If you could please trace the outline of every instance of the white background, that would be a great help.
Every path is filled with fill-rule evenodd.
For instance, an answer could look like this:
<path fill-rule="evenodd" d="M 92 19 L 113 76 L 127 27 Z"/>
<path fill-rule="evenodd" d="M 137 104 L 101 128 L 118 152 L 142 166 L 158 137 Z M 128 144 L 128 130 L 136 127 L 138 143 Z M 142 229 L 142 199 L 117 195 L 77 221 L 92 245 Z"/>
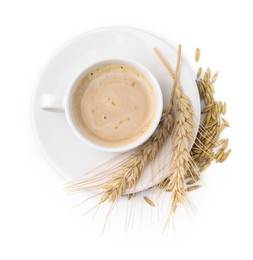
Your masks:
<path fill-rule="evenodd" d="M 91 0 L 69 1 L 59 0 L 27 1 L 0 0 L 0 108 L 1 136 L 0 149 L 1 153 L 0 166 L 1 177 L 0 184 L 0 259 L 6 259 L 165 259 L 249 259 L 253 259 L 252 244 L 253 221 L 252 204 L 253 195 L 252 188 L 253 177 L 252 164 L 252 70 L 253 50 L 252 27 L 253 21 L 251 1 L 161 1 L 111 0 L 101 1 Z M 172 44 L 182 43 L 184 56 L 194 67 L 194 50 L 198 45 L 202 50 L 202 64 L 220 71 L 219 79 L 216 85 L 218 98 L 227 101 L 228 111 L 226 118 L 230 121 L 232 127 L 224 134 L 230 137 L 231 156 L 224 164 L 214 165 L 204 174 L 204 186 L 190 197 L 196 208 L 195 213 L 181 208 L 176 216 L 176 227 L 166 235 L 161 235 L 163 223 L 154 222 L 141 228 L 137 226 L 124 233 L 120 219 L 125 216 L 120 213 L 112 220 L 110 232 L 99 238 L 99 226 L 105 217 L 101 214 L 91 227 L 89 217 L 78 218 L 80 214 L 68 210 L 73 201 L 65 196 L 62 190 L 63 182 L 45 161 L 37 146 L 31 129 L 30 114 L 30 101 L 37 77 L 47 60 L 64 42 L 85 31 L 107 25 L 122 25 L 138 27 L 157 34 Z"/>

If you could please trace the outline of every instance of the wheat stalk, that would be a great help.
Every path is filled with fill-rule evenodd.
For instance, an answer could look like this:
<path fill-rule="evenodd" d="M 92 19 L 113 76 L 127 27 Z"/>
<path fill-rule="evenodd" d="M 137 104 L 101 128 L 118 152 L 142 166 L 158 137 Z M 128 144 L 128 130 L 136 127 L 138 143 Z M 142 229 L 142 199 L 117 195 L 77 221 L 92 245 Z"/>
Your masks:
<path fill-rule="evenodd" d="M 171 213 L 174 213 L 179 203 L 183 203 L 186 194 L 185 185 L 185 176 L 190 173 L 190 174 L 198 176 L 194 163 L 190 154 L 191 146 L 193 139 L 193 131 L 194 125 L 193 116 L 193 112 L 189 98 L 185 95 L 181 86 L 177 80 L 177 75 L 175 75 L 175 100 L 176 105 L 175 122 L 174 130 L 172 140 L 172 158 L 171 163 L 169 169 L 169 177 L 160 183 L 159 186 L 165 190 L 171 191 Z M 181 44 L 178 49 L 178 59 L 180 59 L 181 53 Z M 167 63 L 166 67 L 170 66 Z"/>
<path fill-rule="evenodd" d="M 183 203 L 186 194 L 185 187 L 185 177 L 190 170 L 191 175 L 193 173 L 198 176 L 195 166 L 190 153 L 191 146 L 193 139 L 193 130 L 194 124 L 193 117 L 193 113 L 189 98 L 183 93 L 182 87 L 178 84 L 175 92 L 176 102 L 175 128 L 174 133 L 172 140 L 172 152 L 173 154 L 170 167 L 170 175 L 169 180 L 165 188 L 171 190 L 171 212 L 174 213 L 179 203 Z"/>
<path fill-rule="evenodd" d="M 156 154 L 170 134 L 173 125 L 172 108 L 172 98 L 169 105 L 165 110 L 164 110 L 159 124 L 153 135 L 139 148 L 120 166 L 119 170 L 110 180 L 106 182 L 103 188 L 103 195 L 101 199 L 101 203 L 107 200 L 114 202 L 121 196 L 124 191 L 130 188 L 135 186 L 141 174 L 146 166 L 150 161 L 154 160 Z"/>
<path fill-rule="evenodd" d="M 107 200 L 114 202 L 121 196 L 123 192 L 130 188 L 135 186 L 141 174 L 148 163 L 154 159 L 157 153 L 166 140 L 169 136 L 172 130 L 174 121 L 173 119 L 172 112 L 173 102 L 171 97 L 171 99 L 168 107 L 164 109 L 161 119 L 157 128 L 153 134 L 144 144 L 137 148 L 130 156 L 107 169 L 98 173 L 92 177 L 88 178 L 78 179 L 68 184 L 65 188 L 66 191 L 70 193 L 79 192 L 89 189 L 102 189 L 102 197 L 100 201 L 101 203 Z"/>

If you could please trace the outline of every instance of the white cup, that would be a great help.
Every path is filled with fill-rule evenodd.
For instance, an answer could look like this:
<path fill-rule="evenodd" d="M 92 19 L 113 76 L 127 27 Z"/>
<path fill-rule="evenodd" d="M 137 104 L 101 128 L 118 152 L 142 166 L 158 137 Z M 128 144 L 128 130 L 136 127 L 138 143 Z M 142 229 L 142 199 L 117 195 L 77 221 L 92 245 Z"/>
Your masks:
<path fill-rule="evenodd" d="M 74 133 L 79 139 L 87 144 L 92 147 L 99 150 L 111 152 L 124 152 L 133 149 L 142 144 L 153 134 L 159 123 L 162 114 L 163 106 L 163 99 L 161 89 L 159 84 L 157 80 L 151 72 L 146 68 L 142 65 L 134 61 L 126 60 L 106 60 L 97 62 L 95 64 L 91 65 L 86 68 L 73 79 L 68 88 L 64 97 L 57 96 L 57 95 L 52 93 L 48 93 L 42 94 L 40 102 L 41 109 L 52 112 L 64 112 L 66 116 L 67 121 L 70 127 Z M 72 95 L 75 89 L 82 78 L 93 70 L 99 67 L 109 63 L 113 63 L 124 64 L 129 66 L 141 72 L 148 79 L 152 86 L 155 94 L 156 104 L 154 116 L 152 121 L 149 127 L 145 133 L 136 140 L 130 143 L 120 146 L 113 146 L 111 147 L 104 145 L 99 144 L 92 140 L 91 140 L 89 136 L 79 129 L 72 114 Z"/>

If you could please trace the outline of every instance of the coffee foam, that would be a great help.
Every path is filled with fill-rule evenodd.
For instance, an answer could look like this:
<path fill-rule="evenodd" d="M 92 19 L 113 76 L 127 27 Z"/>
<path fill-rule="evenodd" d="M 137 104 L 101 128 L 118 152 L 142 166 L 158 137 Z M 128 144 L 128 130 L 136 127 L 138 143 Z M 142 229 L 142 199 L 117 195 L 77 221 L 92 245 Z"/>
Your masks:
<path fill-rule="evenodd" d="M 74 92 L 72 100 L 73 108 L 73 114 L 76 122 L 80 130 L 94 142 L 104 145 L 111 146 L 119 146 L 130 143 L 142 136 L 150 126 L 154 117 L 156 105 L 154 90 L 151 84 L 142 73 L 128 66 L 120 64 L 106 64 L 85 75 L 78 84 Z"/>

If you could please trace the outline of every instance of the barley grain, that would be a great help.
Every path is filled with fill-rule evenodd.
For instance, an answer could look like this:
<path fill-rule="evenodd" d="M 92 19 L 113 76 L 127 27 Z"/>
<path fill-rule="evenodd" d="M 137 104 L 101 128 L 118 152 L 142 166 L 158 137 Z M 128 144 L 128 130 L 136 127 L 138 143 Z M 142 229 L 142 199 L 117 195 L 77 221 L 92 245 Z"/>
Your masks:
<path fill-rule="evenodd" d="M 195 185 L 196 186 L 194 186 L 189 187 L 185 190 L 189 192 L 189 191 L 193 191 L 201 187 L 199 185 Z"/>
<path fill-rule="evenodd" d="M 195 52 L 195 58 L 196 62 L 198 62 L 200 57 L 200 51 L 198 47 Z"/>
<path fill-rule="evenodd" d="M 224 154 L 220 160 L 221 163 L 225 161 L 231 152 L 231 150 L 229 150 L 225 153 Z"/>
<path fill-rule="evenodd" d="M 148 197 L 144 196 L 144 199 L 150 206 L 155 207 L 155 203 L 154 205 L 153 201 L 151 201 Z"/>

